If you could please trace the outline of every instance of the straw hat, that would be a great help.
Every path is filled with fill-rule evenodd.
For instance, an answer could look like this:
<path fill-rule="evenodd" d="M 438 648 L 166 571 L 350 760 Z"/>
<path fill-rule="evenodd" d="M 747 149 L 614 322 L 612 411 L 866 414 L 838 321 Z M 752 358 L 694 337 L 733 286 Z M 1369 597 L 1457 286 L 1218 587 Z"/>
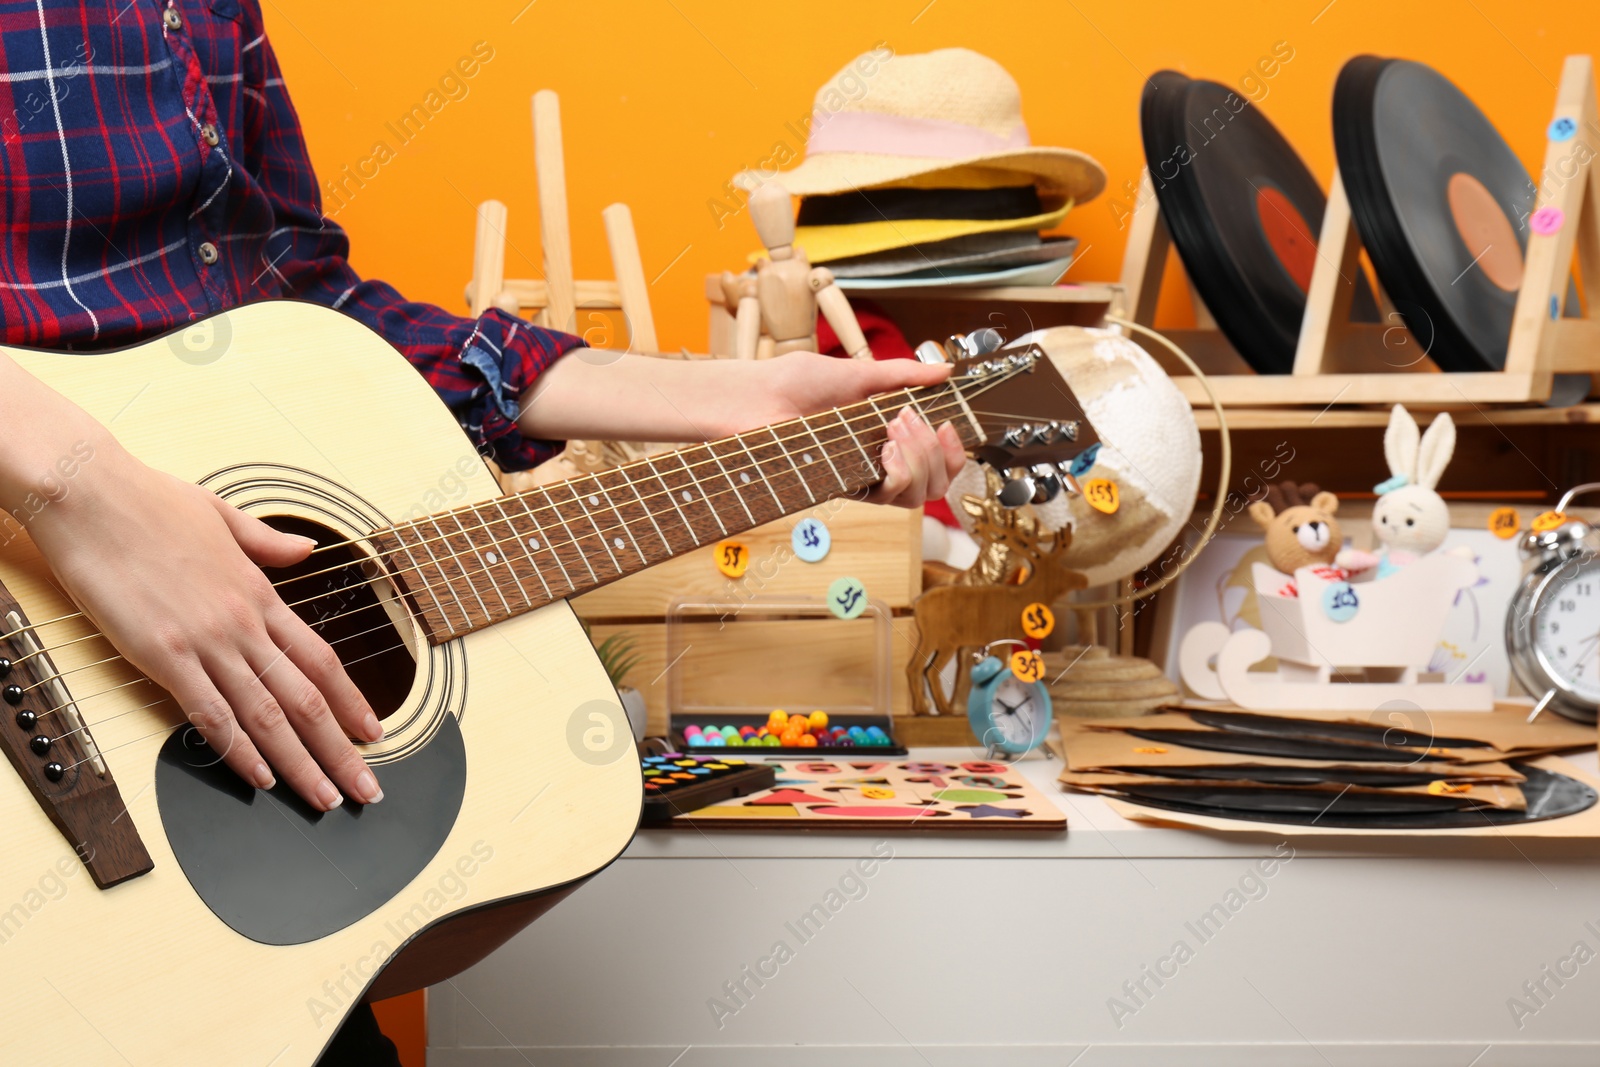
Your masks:
<path fill-rule="evenodd" d="M 776 177 L 793 195 L 808 196 L 895 184 L 965 186 L 1034 183 L 1052 208 L 1089 201 L 1105 188 L 1105 172 L 1093 158 L 1075 150 L 1031 146 L 1021 113 L 1020 92 L 1014 79 L 995 61 L 962 47 L 914 55 L 881 57 L 882 49 L 857 57 L 817 92 L 804 161 L 782 174 L 744 171 L 734 181 L 748 190 Z M 976 183 L 969 168 L 982 173 Z"/>

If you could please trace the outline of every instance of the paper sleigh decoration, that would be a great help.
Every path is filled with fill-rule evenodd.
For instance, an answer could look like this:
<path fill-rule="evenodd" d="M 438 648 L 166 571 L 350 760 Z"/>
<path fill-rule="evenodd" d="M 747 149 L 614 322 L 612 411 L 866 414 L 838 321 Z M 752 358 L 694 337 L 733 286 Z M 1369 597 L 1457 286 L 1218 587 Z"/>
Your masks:
<path fill-rule="evenodd" d="M 1247 710 L 1309 714 L 1370 713 L 1398 700 L 1410 711 L 1491 711 L 1494 693 L 1488 683 L 1451 682 L 1425 672 L 1459 591 L 1477 581 L 1477 567 L 1473 559 L 1449 553 L 1432 553 L 1384 579 L 1351 585 L 1312 567 L 1300 568 L 1292 578 L 1259 563 L 1253 572 L 1263 628 L 1232 631 L 1220 622 L 1204 622 L 1188 630 L 1179 649 L 1181 678 L 1200 699 L 1229 701 Z M 1272 655 L 1278 659 L 1277 673 L 1249 671 L 1251 666 Z"/>

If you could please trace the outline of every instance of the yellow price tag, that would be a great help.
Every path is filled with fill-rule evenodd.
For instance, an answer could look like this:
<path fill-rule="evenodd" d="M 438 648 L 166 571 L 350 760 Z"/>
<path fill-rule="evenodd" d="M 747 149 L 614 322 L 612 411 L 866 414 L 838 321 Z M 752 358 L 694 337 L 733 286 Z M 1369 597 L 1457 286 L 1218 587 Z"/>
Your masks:
<path fill-rule="evenodd" d="M 1042 603 L 1035 602 L 1028 605 L 1022 613 L 1021 623 L 1024 633 L 1030 638 L 1041 639 L 1049 635 L 1054 628 L 1054 616 L 1049 607 Z"/>
<path fill-rule="evenodd" d="M 1566 522 L 1567 518 L 1563 513 L 1555 511 L 1546 511 L 1535 517 L 1530 528 L 1536 533 L 1543 533 L 1557 528 Z"/>
<path fill-rule="evenodd" d="M 741 578 L 748 568 L 750 553 L 747 545 L 738 541 L 728 540 L 717 543 L 714 550 L 716 566 L 721 573 L 731 579 Z"/>
<path fill-rule="evenodd" d="M 1164 754 L 1168 752 L 1168 748 L 1157 746 L 1138 746 L 1133 749 L 1134 753 L 1143 754 Z"/>
<path fill-rule="evenodd" d="M 1083 483 L 1082 488 L 1084 497 L 1093 508 L 1105 514 L 1113 514 L 1118 510 L 1120 503 L 1120 495 L 1116 483 L 1108 479 L 1096 478 Z"/>
<path fill-rule="evenodd" d="M 882 800 L 891 799 L 895 797 L 895 790 L 882 787 L 867 786 L 861 788 L 861 794 L 865 799 Z"/>
<path fill-rule="evenodd" d="M 1440 779 L 1427 784 L 1427 793 L 1434 795 L 1442 795 L 1466 793 L 1472 789 L 1471 785 L 1466 783 L 1451 783 Z"/>
<path fill-rule="evenodd" d="M 1511 507 L 1501 507 L 1495 509 L 1490 515 L 1488 521 L 1488 529 L 1500 539 L 1508 539 L 1514 536 L 1520 529 L 1520 516 L 1517 510 Z"/>
<path fill-rule="evenodd" d="M 1042 678 L 1044 673 L 1044 664 L 1041 656 L 1037 651 L 1029 650 L 1019 650 L 1010 657 L 1009 665 L 1013 675 L 1023 682 L 1028 683 L 1036 682 Z"/>

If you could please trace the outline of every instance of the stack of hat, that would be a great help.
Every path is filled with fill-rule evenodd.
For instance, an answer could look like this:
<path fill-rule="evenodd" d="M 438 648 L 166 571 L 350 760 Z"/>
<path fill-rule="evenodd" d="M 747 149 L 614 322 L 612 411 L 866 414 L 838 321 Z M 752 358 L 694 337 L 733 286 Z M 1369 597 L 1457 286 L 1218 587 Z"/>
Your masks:
<path fill-rule="evenodd" d="M 1072 207 L 1092 199 L 1105 187 L 1105 172 L 1093 158 L 1071 149 L 1032 147 L 1022 118 L 1018 85 L 999 64 L 970 50 L 958 48 L 878 60 L 878 53 L 868 53 L 844 68 L 818 92 L 804 161 L 775 178 L 801 200 L 795 242 L 813 264 L 827 265 L 843 289 L 860 290 L 935 285 L 1050 285 L 1066 272 L 1077 242 L 1072 238 L 1043 238 L 1039 232 L 1057 227 Z M 752 189 L 774 175 L 746 170 L 734 181 Z"/>

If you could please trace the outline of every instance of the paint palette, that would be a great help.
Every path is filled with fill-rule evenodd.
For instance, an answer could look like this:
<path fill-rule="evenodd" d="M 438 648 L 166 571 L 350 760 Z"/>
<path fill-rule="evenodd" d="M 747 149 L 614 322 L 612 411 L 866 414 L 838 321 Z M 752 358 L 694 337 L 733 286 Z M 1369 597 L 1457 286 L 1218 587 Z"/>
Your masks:
<path fill-rule="evenodd" d="M 1065 814 L 1029 783 L 1014 765 L 984 761 L 944 762 L 873 759 L 864 751 L 849 759 L 805 760 L 783 766 L 771 788 L 712 804 L 673 820 L 674 826 L 768 829 L 813 829 L 1062 831 L 1067 825 Z"/>

